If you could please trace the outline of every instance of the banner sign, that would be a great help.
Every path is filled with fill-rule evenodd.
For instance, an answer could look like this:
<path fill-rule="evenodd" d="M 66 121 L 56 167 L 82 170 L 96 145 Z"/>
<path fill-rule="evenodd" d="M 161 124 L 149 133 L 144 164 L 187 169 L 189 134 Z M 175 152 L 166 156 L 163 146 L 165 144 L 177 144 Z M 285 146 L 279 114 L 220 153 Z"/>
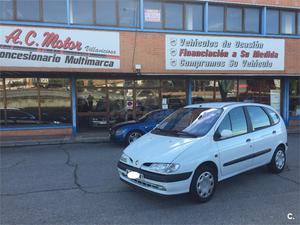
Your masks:
<path fill-rule="evenodd" d="M 285 44 L 284 40 L 280 39 L 245 38 L 227 37 L 201 36 L 190 36 L 170 35 L 166 35 L 165 41 L 166 49 L 166 69 L 169 70 L 263 70 L 284 70 L 284 62 Z"/>
<path fill-rule="evenodd" d="M 157 23 L 161 22 L 161 14 L 160 9 L 145 9 L 144 12 L 145 22 L 159 22 Z"/>
<path fill-rule="evenodd" d="M 94 68 L 119 69 L 120 67 L 119 33 L 117 32 L 93 31 L 49 28 L 31 27 L 0 26 L 1 31 L 0 40 L 0 66 L 13 67 L 45 67 L 68 68 Z"/>

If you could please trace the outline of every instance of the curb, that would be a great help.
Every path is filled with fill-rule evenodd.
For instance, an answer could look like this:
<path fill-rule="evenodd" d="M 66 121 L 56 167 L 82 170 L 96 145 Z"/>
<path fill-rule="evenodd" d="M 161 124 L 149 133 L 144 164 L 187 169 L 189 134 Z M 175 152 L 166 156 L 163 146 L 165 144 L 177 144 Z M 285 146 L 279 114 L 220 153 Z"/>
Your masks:
<path fill-rule="evenodd" d="M 99 138 L 95 139 L 87 138 L 88 139 L 84 138 L 80 139 L 60 139 L 48 140 L 30 141 L 9 142 L 5 142 L 0 144 L 1 149 L 2 148 L 13 147 L 34 146 L 41 145 L 53 145 L 68 144 L 87 143 L 108 143 L 110 142 L 109 138 Z"/>

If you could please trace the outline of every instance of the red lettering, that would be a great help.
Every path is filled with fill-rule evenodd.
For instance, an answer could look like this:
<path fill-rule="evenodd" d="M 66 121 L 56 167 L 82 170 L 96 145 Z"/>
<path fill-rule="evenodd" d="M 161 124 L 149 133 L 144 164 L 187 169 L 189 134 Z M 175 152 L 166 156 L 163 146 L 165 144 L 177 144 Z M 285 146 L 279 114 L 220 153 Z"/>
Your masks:
<path fill-rule="evenodd" d="M 12 40 L 13 44 L 22 44 L 22 42 L 17 40 L 21 39 L 20 38 L 20 34 L 21 36 L 22 31 L 21 29 L 17 29 L 15 30 L 9 34 L 10 35 L 5 36 L 5 42 L 7 43 L 11 42 L 9 41 Z"/>
<path fill-rule="evenodd" d="M 45 32 L 44 35 L 44 39 L 42 43 L 42 47 L 48 47 L 51 45 L 52 48 L 56 48 L 61 49 L 61 48 L 70 50 L 77 49 L 79 52 L 82 48 L 82 43 L 78 41 L 77 40 L 75 44 L 74 40 L 73 42 L 70 37 L 67 37 L 64 41 L 60 39 L 59 40 L 59 35 L 55 33 Z"/>
<path fill-rule="evenodd" d="M 33 31 L 29 31 L 26 36 L 25 39 L 25 41 L 26 45 L 31 46 L 36 42 L 34 41 L 29 41 L 30 37 L 32 36 L 34 39 L 37 35 L 37 33 L 36 32 L 32 30 Z"/>

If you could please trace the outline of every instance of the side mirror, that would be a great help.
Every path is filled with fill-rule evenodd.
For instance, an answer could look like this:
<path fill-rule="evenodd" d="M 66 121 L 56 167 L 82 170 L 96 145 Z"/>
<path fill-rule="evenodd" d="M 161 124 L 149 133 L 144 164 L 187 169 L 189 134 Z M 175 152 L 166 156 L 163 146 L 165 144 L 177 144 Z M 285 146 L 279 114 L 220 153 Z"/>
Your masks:
<path fill-rule="evenodd" d="M 221 139 L 231 137 L 233 134 L 231 130 L 224 129 L 226 130 L 222 130 L 220 134 L 221 138 Z"/>

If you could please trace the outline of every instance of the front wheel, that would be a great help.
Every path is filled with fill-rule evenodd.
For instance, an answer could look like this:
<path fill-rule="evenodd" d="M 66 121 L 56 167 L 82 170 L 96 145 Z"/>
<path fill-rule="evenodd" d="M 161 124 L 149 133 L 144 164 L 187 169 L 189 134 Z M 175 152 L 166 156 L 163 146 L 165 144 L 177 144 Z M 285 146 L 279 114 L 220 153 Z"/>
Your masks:
<path fill-rule="evenodd" d="M 216 171 L 212 168 L 209 166 L 203 166 L 196 170 L 195 174 L 194 174 L 190 188 L 190 192 L 193 198 L 198 201 L 201 202 L 206 202 L 210 200 L 214 193 L 216 188 L 217 182 L 217 178 Z"/>
<path fill-rule="evenodd" d="M 127 144 L 128 145 L 134 142 L 135 141 L 143 135 L 140 131 L 130 131 L 132 132 L 128 133 L 126 140 Z"/>
<path fill-rule="evenodd" d="M 284 148 L 280 147 L 278 147 L 275 151 L 273 155 L 272 159 L 269 165 L 268 165 L 271 172 L 276 173 L 281 173 L 284 169 L 286 162 L 286 156 Z"/>

